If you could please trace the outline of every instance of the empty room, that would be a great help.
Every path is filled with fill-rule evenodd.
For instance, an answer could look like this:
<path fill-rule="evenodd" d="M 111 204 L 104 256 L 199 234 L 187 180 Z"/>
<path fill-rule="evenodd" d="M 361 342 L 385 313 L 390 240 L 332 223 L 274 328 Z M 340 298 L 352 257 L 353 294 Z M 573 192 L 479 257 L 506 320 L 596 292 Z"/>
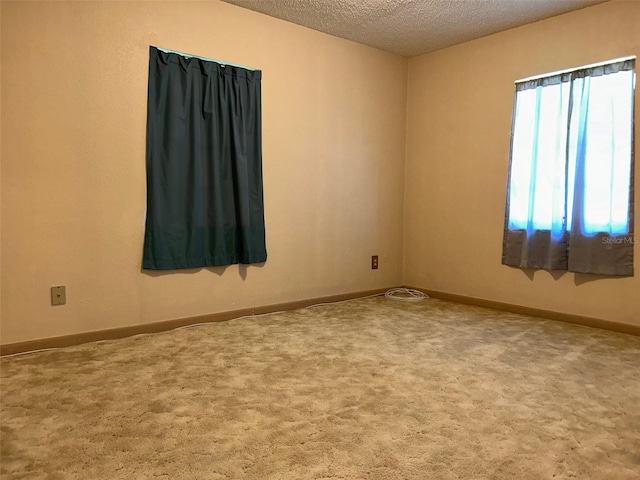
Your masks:
<path fill-rule="evenodd" d="M 640 2 L 633 0 L 233 0 L 169 1 L 1 1 L 0 236 L 0 479 L 478 479 L 579 479 L 628 480 L 640 478 L 640 281 L 634 272 L 640 241 L 634 184 L 638 186 L 636 60 L 640 52 Z"/>

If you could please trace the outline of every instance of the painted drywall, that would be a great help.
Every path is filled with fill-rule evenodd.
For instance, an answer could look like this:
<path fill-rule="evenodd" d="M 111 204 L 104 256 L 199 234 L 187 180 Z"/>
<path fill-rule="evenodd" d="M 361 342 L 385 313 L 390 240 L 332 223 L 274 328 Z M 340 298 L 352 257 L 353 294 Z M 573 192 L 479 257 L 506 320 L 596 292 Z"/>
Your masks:
<path fill-rule="evenodd" d="M 402 236 L 406 117 L 407 59 L 220 2 L 1 2 L 2 93 L 2 180 L 1 340 L 2 344 L 167 320 L 323 296 L 395 286 L 402 283 Z M 268 260 L 263 266 L 216 268 L 157 273 L 141 271 L 145 210 L 145 142 L 148 59 L 149 44 L 263 70 L 263 161 Z M 67 305 L 51 307 L 49 293 L 52 285 L 67 285 Z M 370 270 L 370 256 L 380 255 L 380 270 Z"/>
<path fill-rule="evenodd" d="M 613 1 L 546 20 L 410 59 L 409 67 L 407 153 L 405 190 L 404 279 L 407 285 L 489 300 L 631 324 L 640 326 L 640 275 L 630 278 L 602 278 L 596 276 L 527 271 L 501 265 L 501 254 L 514 89 L 514 81 L 527 77 L 631 55 L 640 55 L 640 1 Z M 640 247 L 635 245 L 636 272 L 640 271 Z M 640 169 L 636 165 L 635 185 L 640 185 Z M 640 225 L 640 208 L 636 207 L 635 225 Z M 640 118 L 637 89 L 635 119 Z M 636 127 L 635 145 L 640 144 Z"/>

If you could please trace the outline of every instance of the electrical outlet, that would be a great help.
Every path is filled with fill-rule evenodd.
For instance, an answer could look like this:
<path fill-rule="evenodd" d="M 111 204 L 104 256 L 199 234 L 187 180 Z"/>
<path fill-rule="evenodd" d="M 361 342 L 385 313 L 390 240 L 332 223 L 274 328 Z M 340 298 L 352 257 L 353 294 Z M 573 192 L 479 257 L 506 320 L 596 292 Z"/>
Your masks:
<path fill-rule="evenodd" d="M 373 255 L 371 258 L 371 269 L 374 270 L 378 269 L 378 255 Z"/>
<path fill-rule="evenodd" d="M 66 304 L 66 286 L 55 286 L 51 288 L 51 305 L 55 306 L 56 305 L 62 305 Z"/>

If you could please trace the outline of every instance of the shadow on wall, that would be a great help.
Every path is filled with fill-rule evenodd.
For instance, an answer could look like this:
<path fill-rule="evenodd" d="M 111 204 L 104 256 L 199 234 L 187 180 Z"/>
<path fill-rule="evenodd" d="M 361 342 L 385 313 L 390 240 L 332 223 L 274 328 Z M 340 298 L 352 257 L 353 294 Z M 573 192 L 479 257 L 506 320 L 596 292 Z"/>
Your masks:
<path fill-rule="evenodd" d="M 141 267 L 140 272 L 150 277 L 155 278 L 162 277 L 168 275 L 192 275 L 204 270 L 205 270 L 222 277 L 225 272 L 231 266 L 192 268 L 187 269 L 165 270 L 153 270 L 145 269 Z M 247 279 L 249 267 L 264 268 L 265 262 L 257 264 L 237 264 L 239 275 L 243 281 Z"/>
<path fill-rule="evenodd" d="M 609 279 L 607 280 L 614 279 L 621 280 L 629 277 L 614 276 L 600 275 L 568 272 L 563 270 L 551 270 L 553 271 L 526 268 L 510 267 L 519 269 L 523 274 L 529 278 L 532 282 L 537 272 L 540 275 L 545 273 L 551 276 L 554 280 L 558 280 L 566 274 L 574 274 L 574 285 L 579 286 L 592 282 L 600 280 Z"/>

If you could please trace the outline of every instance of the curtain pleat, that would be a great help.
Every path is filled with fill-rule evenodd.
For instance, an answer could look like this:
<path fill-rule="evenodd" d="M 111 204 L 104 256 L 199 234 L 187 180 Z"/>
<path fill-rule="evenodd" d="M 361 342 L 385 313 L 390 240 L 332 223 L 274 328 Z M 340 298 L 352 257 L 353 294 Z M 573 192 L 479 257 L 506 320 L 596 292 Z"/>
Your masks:
<path fill-rule="evenodd" d="M 261 130 L 261 72 L 166 52 L 150 46 L 147 133 L 147 210 L 142 268 L 162 270 L 258 263 L 267 261 L 263 198 Z"/>

